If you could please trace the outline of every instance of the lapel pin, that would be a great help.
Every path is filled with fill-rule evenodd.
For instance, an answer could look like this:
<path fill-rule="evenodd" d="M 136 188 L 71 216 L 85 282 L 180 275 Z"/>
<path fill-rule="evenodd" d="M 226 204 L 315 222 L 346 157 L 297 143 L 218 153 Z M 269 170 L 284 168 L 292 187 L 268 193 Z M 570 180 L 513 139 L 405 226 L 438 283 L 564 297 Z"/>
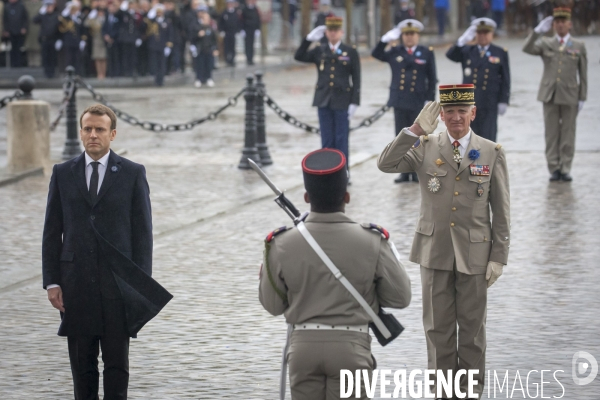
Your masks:
<path fill-rule="evenodd" d="M 118 167 L 116 166 L 112 166 L 111 170 L 112 172 L 116 172 L 118 171 Z"/>
<path fill-rule="evenodd" d="M 438 167 L 444 164 L 446 163 L 444 162 L 440 159 L 438 158 L 435 162 Z"/>

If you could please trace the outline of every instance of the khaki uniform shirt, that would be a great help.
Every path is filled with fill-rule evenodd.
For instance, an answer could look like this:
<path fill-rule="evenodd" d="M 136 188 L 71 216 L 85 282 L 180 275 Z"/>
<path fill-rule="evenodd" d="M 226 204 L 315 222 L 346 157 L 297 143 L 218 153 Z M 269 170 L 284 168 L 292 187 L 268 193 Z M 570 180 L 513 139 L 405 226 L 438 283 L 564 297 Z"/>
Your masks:
<path fill-rule="evenodd" d="M 263 307 L 273 315 L 284 314 L 287 322 L 291 324 L 308 323 L 321 323 L 335 325 L 362 325 L 370 322 L 369 316 L 349 292 L 335 277 L 295 227 L 278 235 L 266 244 L 265 259 L 260 275 L 259 298 Z M 409 305 L 411 297 L 410 280 L 404 268 L 394 256 L 385 238 L 379 232 L 365 228 L 350 219 L 343 212 L 329 213 L 311 212 L 305 222 L 307 229 L 336 266 L 377 313 L 381 307 L 403 308 Z"/>
<path fill-rule="evenodd" d="M 489 260 L 507 265 L 509 246 L 510 216 L 510 202 L 508 174 L 504 151 L 501 146 L 478 136 L 471 131 L 471 138 L 460 166 L 453 159 L 453 150 L 447 132 L 421 137 L 415 149 L 415 137 L 408 135 L 404 129 L 383 151 L 378 160 L 378 168 L 384 172 L 416 172 L 419 178 L 421 191 L 421 207 L 410 257 L 411 261 L 428 268 L 453 271 L 455 261 L 457 271 L 467 274 L 484 274 Z M 489 167 L 489 175 L 478 176 L 471 173 L 470 165 L 479 165 Z M 471 160 L 468 155 L 471 150 L 479 150 L 479 158 Z M 439 189 L 434 191 L 437 182 Z"/>
<path fill-rule="evenodd" d="M 587 97 L 587 55 L 584 43 L 571 38 L 563 45 L 554 37 L 543 37 L 539 34 L 533 32 L 528 36 L 522 50 L 528 54 L 541 56 L 544 63 L 544 70 L 538 93 L 537 101 L 550 102 L 560 105 L 577 105 L 579 101 L 585 101 Z"/>

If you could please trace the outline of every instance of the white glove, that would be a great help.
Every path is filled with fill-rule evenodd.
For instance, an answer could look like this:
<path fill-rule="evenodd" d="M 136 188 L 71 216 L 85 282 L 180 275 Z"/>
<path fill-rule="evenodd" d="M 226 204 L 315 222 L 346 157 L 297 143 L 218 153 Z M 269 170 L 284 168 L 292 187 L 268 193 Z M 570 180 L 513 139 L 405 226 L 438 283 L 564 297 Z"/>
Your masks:
<path fill-rule="evenodd" d="M 350 104 L 348 110 L 348 118 L 350 119 L 356 111 L 359 106 L 355 104 Z"/>
<path fill-rule="evenodd" d="M 256 40 L 258 40 L 259 39 L 261 35 L 261 31 L 257 29 L 256 31 L 255 29 L 254 35 Z"/>
<path fill-rule="evenodd" d="M 190 51 L 193 58 L 196 58 L 198 55 L 198 51 L 196 46 L 194 45 L 190 45 Z"/>
<path fill-rule="evenodd" d="M 154 19 L 156 16 L 156 10 L 157 9 L 154 8 L 150 9 L 150 11 L 148 11 L 147 16 L 148 19 Z"/>
<path fill-rule="evenodd" d="M 306 40 L 311 41 L 317 41 L 321 40 L 324 36 L 325 31 L 326 29 L 326 25 L 322 25 L 315 28 L 306 36 Z"/>
<path fill-rule="evenodd" d="M 438 118 L 440 113 L 441 105 L 436 101 L 432 101 L 425 105 L 419 114 L 414 122 L 415 124 L 419 125 L 426 135 L 428 135 L 434 132 L 439 122 Z"/>
<path fill-rule="evenodd" d="M 169 54 L 170 56 L 172 50 L 171 49 L 170 47 L 165 47 L 164 50 L 164 55 L 165 57 L 169 57 Z"/>
<path fill-rule="evenodd" d="M 45 15 L 47 11 L 47 5 L 44 5 L 40 8 L 39 13 L 41 15 Z"/>
<path fill-rule="evenodd" d="M 239 35 L 241 38 L 245 38 L 246 37 L 246 33 L 245 30 L 241 30 L 239 33 Z"/>
<path fill-rule="evenodd" d="M 503 264 L 491 261 L 489 261 L 487 265 L 486 277 L 488 289 L 491 285 L 495 283 L 498 278 L 502 275 L 503 271 Z"/>
<path fill-rule="evenodd" d="M 81 40 L 79 44 L 79 49 L 82 53 L 83 52 L 86 46 L 86 42 L 83 40 Z"/>
<path fill-rule="evenodd" d="M 398 40 L 401 34 L 400 30 L 396 28 L 393 28 L 382 36 L 381 38 L 381 42 L 385 43 L 389 43 L 391 41 Z"/>
<path fill-rule="evenodd" d="M 70 16 L 70 8 L 66 8 L 62 11 L 61 15 L 64 17 L 67 18 Z"/>
<path fill-rule="evenodd" d="M 62 47 L 63 43 L 62 40 L 58 39 L 55 43 L 55 49 L 56 51 L 60 51 Z"/>
<path fill-rule="evenodd" d="M 552 25 L 554 17 L 553 16 L 549 16 L 545 18 L 534 28 L 534 32 L 538 34 L 542 34 L 548 32 L 552 27 Z"/>
<path fill-rule="evenodd" d="M 466 44 L 474 39 L 476 35 L 476 26 L 470 26 L 459 38 L 457 42 L 458 47 L 462 47 Z"/>
<path fill-rule="evenodd" d="M 95 20 L 98 14 L 98 11 L 95 9 L 93 9 L 88 15 L 88 19 L 93 20 L 94 18 Z"/>
<path fill-rule="evenodd" d="M 430 102 L 429 100 L 425 100 L 423 105 L 425 106 L 426 105 Z"/>
<path fill-rule="evenodd" d="M 498 106 L 498 114 L 501 116 L 505 114 L 507 110 L 508 106 L 508 104 L 506 103 L 499 103 Z"/>
<path fill-rule="evenodd" d="M 578 112 L 579 112 L 583 109 L 585 101 L 579 101 L 578 104 Z"/>
<path fill-rule="evenodd" d="M 129 2 L 126 0 L 122 2 L 120 8 L 121 11 L 127 11 L 129 7 Z"/>
<path fill-rule="evenodd" d="M 136 47 L 140 47 L 142 43 L 142 39 L 141 38 L 137 38 L 139 39 L 136 39 L 135 44 Z"/>

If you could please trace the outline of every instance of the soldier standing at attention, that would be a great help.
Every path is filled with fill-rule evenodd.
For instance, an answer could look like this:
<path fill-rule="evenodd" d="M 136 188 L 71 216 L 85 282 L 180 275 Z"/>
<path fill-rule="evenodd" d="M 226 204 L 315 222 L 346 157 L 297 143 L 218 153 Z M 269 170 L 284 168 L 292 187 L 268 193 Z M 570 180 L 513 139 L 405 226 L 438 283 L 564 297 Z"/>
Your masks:
<path fill-rule="evenodd" d="M 235 49 L 236 39 L 236 35 L 241 31 L 241 19 L 240 14 L 237 8 L 237 2 L 234 0 L 226 0 L 227 7 L 221 16 L 218 22 L 218 27 L 221 32 L 221 34 L 224 38 L 224 54 L 227 65 L 232 67 L 235 66 L 235 57 L 236 53 Z"/>
<path fill-rule="evenodd" d="M 373 371 L 375 362 L 371 354 L 371 337 L 368 332 L 369 314 L 336 278 L 309 244 L 298 229 L 282 227 L 269 234 L 265 241 L 264 261 L 260 273 L 259 299 L 264 308 L 273 315 L 284 314 L 287 322 L 293 329 L 287 354 L 292 398 L 296 400 L 340 399 L 340 369 Z M 303 159 L 302 166 L 306 191 L 304 198 L 312 210 L 303 224 L 333 263 L 350 282 L 376 313 L 380 307 L 404 308 L 409 305 L 411 297 L 410 280 L 404 268 L 394 255 L 388 242 L 389 234 L 386 230 L 373 224 L 360 225 L 345 215 L 345 204 L 349 203 L 351 197 L 347 191 L 348 176 L 345 157 L 338 149 L 322 149 L 310 153 Z M 363 389 L 361 399 L 368 399 Z"/>
<path fill-rule="evenodd" d="M 413 19 L 406 19 L 384 35 L 372 53 L 373 58 L 389 63 L 392 71 L 392 79 L 389 98 L 387 105 L 394 108 L 395 126 L 395 136 L 404 128 L 411 125 L 418 115 L 423 105 L 429 101 L 434 101 L 437 82 L 435 59 L 433 48 L 418 45 L 420 34 L 424 27 L 422 23 Z M 414 172 L 410 174 L 402 173 L 395 179 L 396 183 L 409 181 L 411 177 L 414 182 L 418 182 L 418 176 Z M 390 41 L 398 40 L 401 35 L 402 45 L 393 47 L 388 51 L 384 50 Z"/>
<path fill-rule="evenodd" d="M 475 88 L 475 100 L 477 104 L 477 117 L 471 124 L 471 128 L 480 136 L 494 142 L 497 142 L 497 123 L 498 115 L 504 115 L 509 104 L 511 83 L 509 62 L 507 50 L 491 43 L 497 23 L 488 18 L 474 19 L 468 29 L 448 51 L 446 55 L 450 60 L 461 63 L 463 72 L 463 84 L 473 84 Z M 476 44 L 472 45 L 466 44 L 476 38 Z"/>
<path fill-rule="evenodd" d="M 342 43 L 341 39 L 343 35 L 342 24 L 342 17 L 327 17 L 325 26 L 320 26 L 312 30 L 303 41 L 295 54 L 295 60 L 315 64 L 318 72 L 318 79 L 313 102 L 313 106 L 318 107 L 318 112 L 322 144 L 322 148 L 334 148 L 343 152 L 348 162 L 349 158 L 349 120 L 356 110 L 360 103 L 360 58 L 355 48 Z M 310 42 L 319 42 L 320 44 L 309 51 Z M 325 35 L 327 43 L 320 42 L 321 40 Z"/>
<path fill-rule="evenodd" d="M 261 20 L 260 13 L 256 5 L 256 0 L 246 0 L 246 5 L 242 8 L 241 15 L 245 47 L 245 52 L 248 66 L 254 65 L 254 47 L 255 39 L 260 38 L 261 28 Z"/>
<path fill-rule="evenodd" d="M 487 290 L 500 276 L 508 258 L 510 222 L 510 198 L 507 165 L 502 146 L 480 137 L 469 128 L 476 114 L 474 91 L 473 85 L 440 85 L 440 103 L 431 102 L 426 105 L 410 128 L 404 128 L 394 141 L 387 145 L 379 157 L 378 166 L 381 171 L 391 173 L 416 171 L 419 176 L 421 188 L 421 208 L 410 257 L 411 261 L 420 264 L 423 302 L 423 320 L 428 352 L 428 369 L 451 371 L 453 380 L 459 370 L 480 370 L 474 377 L 478 382 L 475 391 L 478 399 L 483 392 L 485 373 Z M 448 129 L 440 134 L 432 135 L 438 123 L 438 114 Z M 460 381 L 461 392 L 467 392 L 467 378 L 465 374 Z M 452 393 L 440 393 L 436 392 L 437 398 L 456 399 Z"/>
<path fill-rule="evenodd" d="M 572 26 L 571 19 L 571 10 L 567 8 L 554 8 L 553 15 L 542 20 L 526 40 L 523 51 L 529 54 L 541 56 L 544 63 L 544 71 L 537 99 L 543 103 L 544 120 L 545 126 L 546 156 L 548 168 L 551 174 L 550 181 L 573 181 L 570 172 L 575 150 L 576 119 L 578 112 L 582 109 L 587 97 L 587 52 L 583 42 L 573 39 L 569 32 Z M 553 27 L 556 34 L 552 37 L 540 37 Z"/>
<path fill-rule="evenodd" d="M 163 86 L 164 78 L 166 71 L 166 62 L 167 58 L 171 53 L 173 45 L 173 32 L 172 27 L 164 16 L 165 6 L 159 3 L 154 6 L 156 18 L 152 19 L 146 18 L 145 21 L 147 28 L 146 34 L 148 39 L 149 58 L 152 65 L 152 69 L 155 74 L 155 84 L 158 86 Z"/>
<path fill-rule="evenodd" d="M 58 29 L 59 23 L 59 15 L 54 0 L 44 0 L 43 5 L 36 16 L 33 18 L 33 22 L 40 25 L 40 30 L 38 39 L 41 47 L 41 52 L 42 64 L 46 78 L 53 78 L 55 74 L 55 70 L 57 62 L 57 56 L 55 46 L 59 33 Z"/>

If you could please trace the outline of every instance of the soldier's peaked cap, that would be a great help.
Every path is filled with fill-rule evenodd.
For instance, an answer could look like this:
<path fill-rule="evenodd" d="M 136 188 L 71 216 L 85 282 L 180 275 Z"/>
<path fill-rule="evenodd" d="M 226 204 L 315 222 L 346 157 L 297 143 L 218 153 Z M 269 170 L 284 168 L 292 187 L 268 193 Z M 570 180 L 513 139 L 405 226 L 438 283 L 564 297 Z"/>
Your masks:
<path fill-rule="evenodd" d="M 477 31 L 492 31 L 496 29 L 497 25 L 495 21 L 489 18 L 479 18 L 472 21 L 471 26 L 475 26 L 477 29 Z"/>
<path fill-rule="evenodd" d="M 326 18 L 325 23 L 327 29 L 332 30 L 338 30 L 342 28 L 343 20 L 341 17 L 334 16 L 330 16 Z"/>
<path fill-rule="evenodd" d="M 474 88 L 474 84 L 458 84 L 454 85 L 439 85 L 440 101 L 440 106 L 455 105 L 475 105 Z"/>
<path fill-rule="evenodd" d="M 567 7 L 557 7 L 553 9 L 553 17 L 556 18 L 560 18 L 571 19 L 571 9 Z"/>
<path fill-rule="evenodd" d="M 308 192 L 323 191 L 339 192 L 347 187 L 348 178 L 348 174 L 346 166 L 346 157 L 340 150 L 326 148 L 314 151 L 305 156 L 302 161 L 302 165 L 305 187 Z"/>
<path fill-rule="evenodd" d="M 402 33 L 411 32 L 420 32 L 424 29 L 424 25 L 419 21 L 414 19 L 407 19 L 400 22 L 397 26 L 397 27 Z"/>

